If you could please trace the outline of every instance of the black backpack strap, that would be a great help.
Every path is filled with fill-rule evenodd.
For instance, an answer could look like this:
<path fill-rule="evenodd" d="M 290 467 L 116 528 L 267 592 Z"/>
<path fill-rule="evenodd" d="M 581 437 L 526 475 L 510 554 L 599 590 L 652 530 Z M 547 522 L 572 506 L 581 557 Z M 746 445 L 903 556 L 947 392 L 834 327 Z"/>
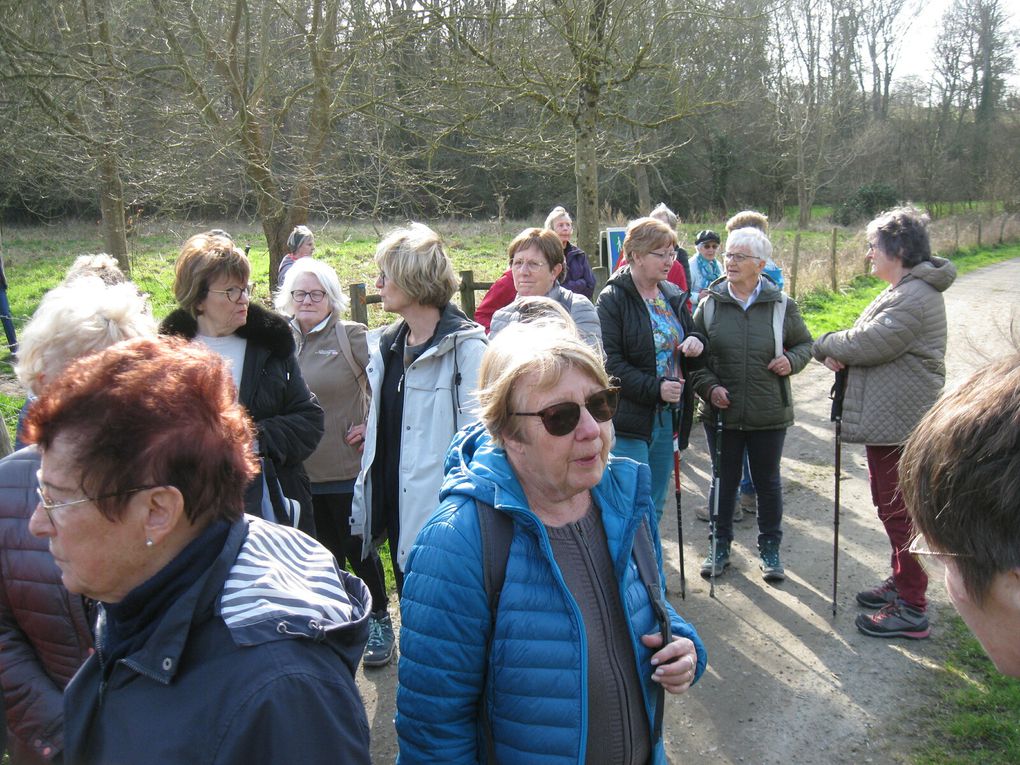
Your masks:
<path fill-rule="evenodd" d="M 483 579 L 490 612 L 490 631 L 483 668 L 487 676 L 489 660 L 500 596 L 504 583 L 508 558 L 513 535 L 513 522 L 509 515 L 497 510 L 489 504 L 476 500 L 475 503 L 480 527 L 483 570 Z M 486 748 L 486 763 L 496 763 L 494 740 L 485 699 L 487 690 L 484 686 L 479 701 L 479 712 Z"/>
<path fill-rule="evenodd" d="M 636 532 L 633 547 L 633 554 L 641 580 L 647 591 L 650 603 L 663 639 L 663 647 L 672 640 L 670 618 L 660 584 L 659 569 L 647 517 L 641 521 Z M 653 746 L 661 738 L 665 698 L 664 687 L 657 683 L 656 696 L 656 707 L 653 734 Z"/>

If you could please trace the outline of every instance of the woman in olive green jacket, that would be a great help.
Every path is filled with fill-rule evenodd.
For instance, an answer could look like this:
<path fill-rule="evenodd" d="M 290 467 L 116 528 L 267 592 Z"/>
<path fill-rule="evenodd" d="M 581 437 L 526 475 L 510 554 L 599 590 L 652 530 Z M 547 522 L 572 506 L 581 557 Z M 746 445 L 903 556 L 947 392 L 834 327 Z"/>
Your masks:
<path fill-rule="evenodd" d="M 715 461 L 717 417 L 722 419 L 722 433 L 716 551 L 708 555 L 701 568 L 702 576 L 720 575 L 729 565 L 733 515 L 745 448 L 758 498 L 758 544 L 761 570 L 766 581 L 781 581 L 786 577 L 779 553 L 783 505 L 779 467 L 786 430 L 793 422 L 793 404 L 789 376 L 802 370 L 810 358 L 811 336 L 794 301 L 785 296 L 763 271 L 773 249 L 767 237 L 758 229 L 742 228 L 728 234 L 724 276 L 710 285 L 708 295 L 700 303 L 694 317 L 695 329 L 708 337 L 709 354 L 704 367 L 691 375 L 695 389 L 703 401 L 700 414 L 705 427 L 710 452 Z"/>

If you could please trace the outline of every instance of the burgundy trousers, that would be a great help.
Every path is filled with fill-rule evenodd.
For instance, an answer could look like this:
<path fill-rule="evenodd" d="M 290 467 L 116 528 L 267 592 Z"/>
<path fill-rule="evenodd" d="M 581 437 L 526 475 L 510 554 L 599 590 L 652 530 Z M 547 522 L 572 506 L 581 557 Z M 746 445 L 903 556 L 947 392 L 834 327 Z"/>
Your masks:
<path fill-rule="evenodd" d="M 923 568 L 908 551 L 914 532 L 911 522 L 899 490 L 898 479 L 898 467 L 903 447 L 866 445 L 866 450 L 872 498 L 885 529 L 892 548 L 891 563 L 893 578 L 900 597 L 906 604 L 921 610 L 926 610 L 926 593 L 928 578 Z"/>

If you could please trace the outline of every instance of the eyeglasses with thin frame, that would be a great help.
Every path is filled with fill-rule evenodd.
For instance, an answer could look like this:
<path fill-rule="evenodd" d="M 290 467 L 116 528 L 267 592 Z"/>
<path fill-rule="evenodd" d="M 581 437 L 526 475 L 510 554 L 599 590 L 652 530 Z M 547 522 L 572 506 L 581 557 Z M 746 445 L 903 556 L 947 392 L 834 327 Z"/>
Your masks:
<path fill-rule="evenodd" d="M 947 561 L 958 558 L 971 557 L 966 554 L 936 551 L 932 550 L 923 534 L 919 534 L 914 537 L 909 546 L 908 551 L 911 555 L 917 556 L 923 567 L 930 571 L 937 568 L 944 568 Z"/>
<path fill-rule="evenodd" d="M 515 260 L 511 262 L 511 270 L 518 271 L 534 272 L 549 268 L 548 263 L 544 260 L 523 260 L 519 261 Z"/>
<path fill-rule="evenodd" d="M 672 260 L 676 258 L 676 253 L 674 249 L 670 248 L 667 252 L 663 252 L 651 251 L 647 254 L 662 260 Z"/>
<path fill-rule="evenodd" d="M 250 298 L 255 286 L 252 282 L 244 287 L 231 287 L 225 290 L 219 290 L 209 289 L 208 292 L 225 295 L 230 302 L 239 303 L 242 295 Z"/>
<path fill-rule="evenodd" d="M 536 412 L 511 412 L 510 416 L 531 416 L 540 417 L 545 430 L 552 436 L 564 436 L 573 432 L 579 423 L 581 414 L 581 405 L 575 402 L 561 402 L 546 407 Z M 584 406 L 595 420 L 600 423 L 609 421 L 614 415 L 618 406 L 620 389 L 615 386 L 595 392 L 586 398 Z"/>
<path fill-rule="evenodd" d="M 759 260 L 756 257 L 739 253 L 724 252 L 722 257 L 737 263 L 742 263 L 748 260 Z"/>
<path fill-rule="evenodd" d="M 39 485 L 35 490 L 40 504 L 46 512 L 52 526 L 57 526 L 53 516 L 54 511 L 62 508 L 74 506 L 109 498 L 127 495 L 158 487 L 160 485 L 146 485 L 119 492 L 114 492 L 93 497 L 84 497 L 79 499 L 62 502 L 52 502 L 43 491 L 41 479 L 37 473 L 37 481 Z"/>
<path fill-rule="evenodd" d="M 321 290 L 314 290 L 310 291 L 300 290 L 292 290 L 290 294 L 293 300 L 297 304 L 302 303 L 306 297 L 310 298 L 312 303 L 320 303 L 326 295 L 325 291 Z"/>

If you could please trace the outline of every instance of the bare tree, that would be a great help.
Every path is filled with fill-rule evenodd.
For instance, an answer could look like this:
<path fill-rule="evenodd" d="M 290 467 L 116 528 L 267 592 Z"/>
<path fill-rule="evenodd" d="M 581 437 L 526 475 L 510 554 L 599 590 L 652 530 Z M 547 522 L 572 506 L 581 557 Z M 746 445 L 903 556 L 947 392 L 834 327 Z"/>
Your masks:
<path fill-rule="evenodd" d="M 0 82 L 10 102 L 21 104 L 20 119 L 46 131 L 42 142 L 29 138 L 25 150 L 42 155 L 49 168 L 59 174 L 87 172 L 96 181 L 105 249 L 115 257 L 126 274 L 130 273 L 125 216 L 125 201 L 122 174 L 129 141 L 124 116 L 128 111 L 125 96 L 130 75 L 119 55 L 125 44 L 116 23 L 123 19 L 124 7 L 114 7 L 113 0 L 82 0 L 75 4 L 52 4 L 18 3 L 8 9 L 0 31 Z"/>

